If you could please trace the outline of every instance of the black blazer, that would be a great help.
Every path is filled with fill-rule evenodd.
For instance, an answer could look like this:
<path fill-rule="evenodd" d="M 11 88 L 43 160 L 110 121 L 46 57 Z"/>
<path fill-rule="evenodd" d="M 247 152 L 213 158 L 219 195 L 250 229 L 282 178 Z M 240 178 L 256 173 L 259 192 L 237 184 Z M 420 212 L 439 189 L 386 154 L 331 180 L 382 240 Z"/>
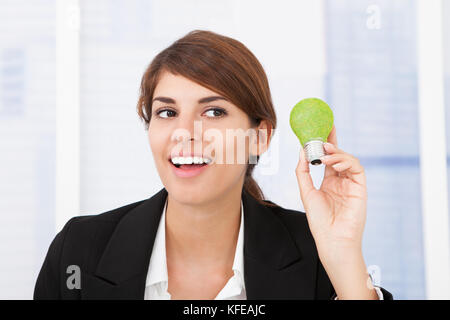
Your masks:
<path fill-rule="evenodd" d="M 50 246 L 36 283 L 34 293 L 34 299 L 143 299 L 147 273 L 153 244 L 168 192 L 164 188 L 150 198 L 115 209 L 98 215 L 80 216 L 70 219 L 54 239 Z M 304 213 L 279 207 L 272 208 L 261 204 L 244 190 L 242 196 L 244 211 L 244 277 L 247 299 L 331 299 L 336 295 L 333 287 L 318 257 L 317 250 Z M 68 289 L 67 280 L 74 272 L 67 268 L 72 265 L 80 267 L 81 288 Z M 392 295 L 382 288 L 384 299 L 392 299 Z"/>

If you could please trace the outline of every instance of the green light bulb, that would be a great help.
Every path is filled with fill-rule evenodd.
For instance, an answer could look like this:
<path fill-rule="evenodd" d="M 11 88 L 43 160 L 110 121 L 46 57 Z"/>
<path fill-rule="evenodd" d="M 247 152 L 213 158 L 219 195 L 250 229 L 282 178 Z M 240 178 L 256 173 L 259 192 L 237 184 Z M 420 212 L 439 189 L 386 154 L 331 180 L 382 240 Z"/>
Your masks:
<path fill-rule="evenodd" d="M 322 164 L 319 158 L 326 154 L 322 144 L 327 141 L 327 139 L 333 127 L 333 113 L 329 106 L 322 100 L 315 98 L 308 98 L 300 101 L 294 106 L 290 114 L 290 125 L 305 151 L 308 162 L 314 165 Z"/>

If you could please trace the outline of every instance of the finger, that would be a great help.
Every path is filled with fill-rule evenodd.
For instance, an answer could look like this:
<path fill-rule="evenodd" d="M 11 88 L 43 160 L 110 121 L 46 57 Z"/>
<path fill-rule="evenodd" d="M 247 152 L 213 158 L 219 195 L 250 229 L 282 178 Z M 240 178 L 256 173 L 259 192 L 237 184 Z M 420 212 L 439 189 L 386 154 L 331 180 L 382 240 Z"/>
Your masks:
<path fill-rule="evenodd" d="M 348 178 L 361 185 L 365 185 L 365 178 L 364 169 L 357 158 L 352 157 L 348 158 L 348 157 L 342 160 L 335 163 L 331 165 L 332 169 L 339 173 L 345 173 Z"/>
<path fill-rule="evenodd" d="M 320 158 L 320 159 L 325 166 L 325 170 L 324 177 L 335 176 L 339 176 L 339 172 L 333 169 L 332 165 L 338 162 L 340 162 L 345 161 L 348 157 L 352 157 L 351 156 L 345 153 L 334 153 L 336 154 L 332 154 L 326 155 Z"/>
<path fill-rule="evenodd" d="M 323 144 L 325 150 L 327 154 L 344 153 L 346 153 L 345 152 L 329 142 Z"/>
<path fill-rule="evenodd" d="M 313 181 L 310 175 L 309 163 L 306 159 L 306 155 L 304 149 L 305 148 L 300 148 L 300 158 L 298 164 L 296 168 L 296 174 L 299 187 L 300 191 L 300 195 L 304 206 L 306 206 L 305 199 L 307 199 L 307 195 L 314 189 Z"/>
<path fill-rule="evenodd" d="M 332 154 L 337 152 L 338 151 L 337 146 L 337 135 L 335 126 L 334 123 L 331 131 L 327 139 L 328 143 L 324 143 L 324 149 L 327 154 Z M 338 176 L 338 173 L 331 168 L 327 166 L 325 168 L 324 177 L 327 177 L 335 175 Z M 331 145 L 328 144 L 332 143 L 331 144 Z"/>
<path fill-rule="evenodd" d="M 326 166 L 332 165 L 338 162 L 342 162 L 348 160 L 349 160 L 354 157 L 353 156 L 347 153 L 334 153 L 336 154 L 331 154 L 320 157 L 320 161 L 321 160 L 323 164 L 328 165 Z"/>

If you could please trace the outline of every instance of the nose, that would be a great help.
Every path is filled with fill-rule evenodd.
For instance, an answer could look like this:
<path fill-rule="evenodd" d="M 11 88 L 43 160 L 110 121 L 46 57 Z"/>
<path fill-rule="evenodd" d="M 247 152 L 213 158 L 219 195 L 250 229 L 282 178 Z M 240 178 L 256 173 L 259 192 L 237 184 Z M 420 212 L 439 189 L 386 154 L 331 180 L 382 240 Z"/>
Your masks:
<path fill-rule="evenodd" d="M 202 137 L 202 121 L 195 118 L 194 116 L 185 115 L 179 117 L 177 123 L 176 128 L 172 134 L 172 140 L 177 141 L 188 142 L 198 140 L 196 141 L 201 141 Z"/>
<path fill-rule="evenodd" d="M 202 152 L 202 137 L 201 128 L 202 124 L 201 120 L 195 120 L 194 116 L 187 116 L 181 117 L 177 118 L 176 127 L 172 133 L 171 139 L 174 144 L 171 151 L 172 156 L 180 154 L 180 152 L 186 153 L 195 152 Z"/>

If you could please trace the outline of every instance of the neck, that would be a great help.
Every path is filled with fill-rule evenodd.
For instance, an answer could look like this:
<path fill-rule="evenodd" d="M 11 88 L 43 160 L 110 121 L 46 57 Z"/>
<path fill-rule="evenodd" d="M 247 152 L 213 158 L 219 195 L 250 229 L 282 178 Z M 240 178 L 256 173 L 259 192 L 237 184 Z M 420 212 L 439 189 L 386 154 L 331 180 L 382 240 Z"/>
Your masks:
<path fill-rule="evenodd" d="M 176 263 L 181 265 L 185 268 L 195 267 L 199 265 L 206 269 L 231 269 L 233 262 L 240 224 L 241 194 L 243 188 L 236 188 L 227 193 L 220 195 L 220 197 L 209 202 L 198 205 L 187 205 L 176 201 L 168 195 L 168 199 L 166 217 L 166 246 L 167 258 Z"/>

